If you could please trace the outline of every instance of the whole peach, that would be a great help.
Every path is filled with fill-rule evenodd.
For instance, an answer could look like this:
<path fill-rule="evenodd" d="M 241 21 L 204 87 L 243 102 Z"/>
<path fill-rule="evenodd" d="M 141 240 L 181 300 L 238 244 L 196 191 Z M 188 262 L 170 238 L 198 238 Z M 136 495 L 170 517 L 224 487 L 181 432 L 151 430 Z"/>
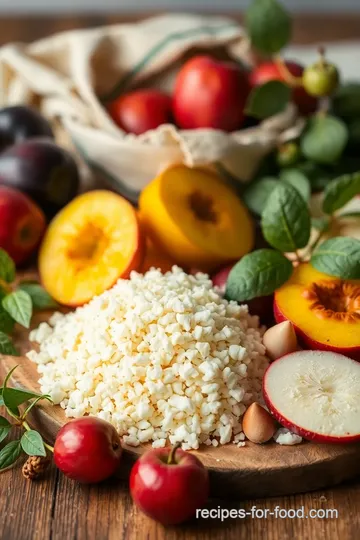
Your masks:
<path fill-rule="evenodd" d="M 46 222 L 44 214 L 36 204 L 24 194 L 17 190 L 6 186 L 0 185 L 0 247 L 6 251 L 13 259 L 16 264 L 21 264 L 27 260 L 37 247 L 45 230 Z"/>

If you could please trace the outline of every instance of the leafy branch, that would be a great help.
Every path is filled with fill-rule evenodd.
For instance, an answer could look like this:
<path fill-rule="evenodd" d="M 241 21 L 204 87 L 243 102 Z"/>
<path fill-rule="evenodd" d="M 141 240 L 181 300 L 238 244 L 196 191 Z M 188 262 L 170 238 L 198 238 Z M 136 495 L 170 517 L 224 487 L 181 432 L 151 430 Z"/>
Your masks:
<path fill-rule="evenodd" d="M 14 284 L 16 273 L 14 261 L 10 257 L 4 250 L 0 248 L 0 354 L 11 355 L 19 355 L 12 342 L 10 335 L 16 322 L 25 328 L 29 328 L 32 316 L 34 310 L 50 309 L 56 307 L 56 303 L 46 291 L 37 282 L 31 281 L 25 281 L 21 282 L 15 286 Z"/>
<path fill-rule="evenodd" d="M 264 237 L 273 249 L 265 249 L 257 250 L 245 256 L 234 266 L 229 275 L 226 292 L 227 299 L 245 301 L 257 297 L 269 295 L 286 282 L 292 274 L 293 266 L 288 257 L 289 253 L 295 254 L 295 260 L 302 262 L 299 250 L 308 246 L 306 256 L 310 258 L 310 264 L 323 273 L 343 279 L 360 279 L 360 240 L 347 237 L 335 237 L 320 243 L 335 217 L 335 213 L 360 192 L 360 172 L 333 179 L 326 188 L 323 201 L 323 212 L 327 215 L 317 220 L 312 220 L 307 202 L 304 197 L 304 190 L 283 179 L 267 178 L 249 187 L 243 198 L 250 208 L 257 213 L 261 210 L 261 228 Z M 315 240 L 309 246 L 311 226 L 315 226 L 317 233 Z"/>
<path fill-rule="evenodd" d="M 34 457 L 43 458 L 40 462 L 44 465 L 48 463 L 47 454 L 47 450 L 53 453 L 53 448 L 44 441 L 41 435 L 38 431 L 31 429 L 26 419 L 29 412 L 35 406 L 42 400 L 47 400 L 52 403 L 50 396 L 26 390 L 11 388 L 8 385 L 9 380 L 17 366 L 15 366 L 7 375 L 0 390 L 0 406 L 4 406 L 8 414 L 13 420 L 11 423 L 5 416 L 0 416 L 0 443 L 6 439 L 14 427 L 22 427 L 24 431 L 21 437 L 17 440 L 7 443 L 0 451 L 0 471 L 8 468 L 16 463 L 20 456 L 24 453 L 32 458 Z M 19 406 L 28 402 L 28 404 L 24 411 L 20 413 Z"/>

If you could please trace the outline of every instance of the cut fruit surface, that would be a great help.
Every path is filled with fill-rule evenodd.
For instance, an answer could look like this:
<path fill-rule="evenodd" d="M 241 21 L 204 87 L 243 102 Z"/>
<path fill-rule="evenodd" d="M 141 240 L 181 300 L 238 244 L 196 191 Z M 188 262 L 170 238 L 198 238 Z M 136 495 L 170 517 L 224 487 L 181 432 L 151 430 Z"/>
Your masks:
<path fill-rule="evenodd" d="M 144 248 L 138 219 L 134 208 L 123 197 L 108 191 L 93 191 L 79 196 L 64 208 L 52 221 L 44 238 L 39 257 L 39 270 L 42 283 L 51 296 L 60 303 L 71 306 L 81 305 L 110 287 L 120 278 L 127 278 L 131 271 L 141 268 L 144 252 Z"/>
<path fill-rule="evenodd" d="M 229 261 L 237 260 L 252 249 L 254 241 L 254 228 L 253 223 L 246 209 L 230 188 L 226 186 L 216 174 L 204 169 L 194 169 L 184 166 L 175 166 L 165 171 L 156 178 L 143 190 L 139 200 L 141 217 L 145 225 L 146 229 L 156 242 L 162 246 L 180 265 L 187 267 L 196 267 L 203 270 L 209 270 Z"/>
<path fill-rule="evenodd" d="M 285 356 L 272 363 L 266 371 L 263 381 L 263 391 L 266 404 L 276 419 L 285 427 L 309 440 L 320 442 L 336 443 L 354 442 L 360 440 L 360 363 L 337 353 L 322 351 L 299 351 Z"/>
<path fill-rule="evenodd" d="M 309 264 L 301 264 L 295 269 L 289 281 L 276 291 L 274 299 L 274 312 L 277 323 L 288 320 L 292 322 L 302 345 L 309 348 L 335 351 L 360 361 L 360 281 L 345 281 L 320 273 Z"/>

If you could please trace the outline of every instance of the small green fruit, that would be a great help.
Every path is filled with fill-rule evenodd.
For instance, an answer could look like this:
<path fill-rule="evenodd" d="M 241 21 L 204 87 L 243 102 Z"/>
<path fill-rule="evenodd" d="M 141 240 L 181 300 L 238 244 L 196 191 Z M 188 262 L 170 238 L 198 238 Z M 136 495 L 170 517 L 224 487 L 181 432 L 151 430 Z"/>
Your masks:
<path fill-rule="evenodd" d="M 279 147 L 277 151 L 276 160 L 280 168 L 281 167 L 290 167 L 294 165 L 299 161 L 300 157 L 300 150 L 298 144 L 294 142 L 288 142 L 283 144 Z"/>
<path fill-rule="evenodd" d="M 335 65 L 327 62 L 322 59 L 320 61 L 308 67 L 304 70 L 302 80 L 303 86 L 307 93 L 316 97 L 323 97 L 331 95 L 337 88 L 339 81 L 339 73 Z"/>

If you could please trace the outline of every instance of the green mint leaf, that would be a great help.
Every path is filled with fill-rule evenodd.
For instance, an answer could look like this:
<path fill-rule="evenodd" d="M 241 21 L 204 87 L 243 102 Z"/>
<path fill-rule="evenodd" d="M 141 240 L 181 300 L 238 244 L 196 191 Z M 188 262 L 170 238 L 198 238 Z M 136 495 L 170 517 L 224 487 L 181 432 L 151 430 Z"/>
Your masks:
<path fill-rule="evenodd" d="M 19 354 L 8 335 L 7 336 L 4 332 L 0 331 L 0 354 L 7 355 L 18 356 Z"/>
<path fill-rule="evenodd" d="M 5 439 L 11 430 L 12 426 L 8 420 L 2 416 L 0 416 L 0 443 Z"/>
<path fill-rule="evenodd" d="M 37 431 L 31 430 L 30 431 L 26 431 L 23 435 L 21 439 L 21 445 L 24 452 L 30 456 L 41 456 L 46 457 L 46 452 L 43 440 L 41 435 Z"/>
<path fill-rule="evenodd" d="M 14 262 L 7 253 L 7 252 L 0 248 L 0 279 L 7 283 L 11 283 L 14 281 L 16 273 L 15 263 Z"/>
<path fill-rule="evenodd" d="M 271 193 L 262 214 L 261 225 L 264 237 L 270 245 L 282 252 L 293 252 L 306 246 L 310 238 L 311 227 L 310 214 L 306 203 L 303 198 L 294 187 L 286 182 L 281 182 Z"/>
<path fill-rule="evenodd" d="M 12 416 L 17 417 L 21 416 L 20 415 L 20 412 L 18 408 L 16 407 L 8 409 L 12 415 Z M 5 404 L 2 396 L 3 388 L 0 388 L 0 406 L 5 406 Z"/>
<path fill-rule="evenodd" d="M 338 118 L 331 116 L 316 116 L 311 118 L 301 140 L 301 147 L 303 155 L 307 158 L 321 164 L 332 164 L 338 160 L 346 146 L 348 139 L 348 131 L 344 122 Z"/>
<path fill-rule="evenodd" d="M 25 291 L 31 298 L 34 309 L 44 310 L 54 308 L 58 306 L 57 302 L 54 300 L 40 284 L 33 282 L 23 282 L 19 284 L 18 289 Z"/>
<path fill-rule="evenodd" d="M 243 200 L 247 207 L 254 213 L 260 216 L 266 204 L 268 198 L 271 193 L 278 183 L 278 179 L 271 177 L 265 177 L 261 179 L 250 184 L 243 194 Z"/>
<path fill-rule="evenodd" d="M 11 317 L 0 304 L 0 331 L 8 335 L 12 333 L 15 324 L 14 320 Z"/>
<path fill-rule="evenodd" d="M 3 389 L 3 398 L 5 406 L 10 408 L 14 408 L 29 400 L 34 398 L 47 399 L 51 400 L 49 396 L 26 390 L 11 388 L 7 387 Z"/>
<path fill-rule="evenodd" d="M 354 82 L 349 82 L 339 87 L 339 88 L 333 98 L 332 103 L 332 109 L 335 115 L 348 119 L 352 119 L 356 117 L 360 117 L 360 83 Z"/>
<path fill-rule="evenodd" d="M 311 219 L 311 224 L 313 228 L 314 228 L 321 233 L 326 232 L 329 230 L 330 223 L 330 219 L 326 216 L 322 217 L 314 218 Z"/>
<path fill-rule="evenodd" d="M 245 17 L 245 25 L 252 44 L 258 51 L 268 54 L 273 54 L 278 52 L 287 45 L 291 37 L 291 19 L 289 15 L 282 5 L 276 0 L 253 0 L 246 12 Z"/>
<path fill-rule="evenodd" d="M 287 169 L 283 169 L 280 174 L 280 180 L 284 181 L 292 185 L 296 189 L 306 202 L 308 202 L 310 198 L 311 192 L 311 188 L 310 183 L 306 176 L 300 171 L 296 169 L 291 168 Z"/>
<path fill-rule="evenodd" d="M 337 237 L 324 241 L 314 252 L 310 261 L 312 266 L 319 271 L 329 275 L 345 279 L 360 279 L 360 240 L 348 237 Z"/>
<path fill-rule="evenodd" d="M 22 451 L 20 441 L 12 441 L 5 446 L 0 452 L 0 470 L 6 469 L 10 466 L 15 463 L 20 456 Z"/>
<path fill-rule="evenodd" d="M 31 298 L 27 292 L 18 290 L 8 295 L 2 299 L 2 305 L 5 309 L 15 321 L 26 328 L 29 328 L 32 314 L 32 302 Z"/>
<path fill-rule="evenodd" d="M 263 85 L 255 87 L 252 89 L 247 100 L 246 107 L 246 113 L 249 115 L 259 119 L 265 119 L 281 112 L 285 109 L 291 98 L 291 89 L 285 83 L 278 81 L 269 81 Z"/>
<path fill-rule="evenodd" d="M 331 181 L 325 189 L 323 203 L 322 207 L 324 212 L 328 214 L 332 214 L 341 208 L 358 194 L 360 194 L 360 172 L 352 174 L 344 175 Z"/>
<path fill-rule="evenodd" d="M 229 275 L 226 288 L 226 298 L 240 302 L 263 296 L 266 296 L 272 293 L 290 278 L 293 269 L 292 264 L 284 255 L 277 251 L 270 249 L 261 249 L 244 256 L 232 269 Z"/>

